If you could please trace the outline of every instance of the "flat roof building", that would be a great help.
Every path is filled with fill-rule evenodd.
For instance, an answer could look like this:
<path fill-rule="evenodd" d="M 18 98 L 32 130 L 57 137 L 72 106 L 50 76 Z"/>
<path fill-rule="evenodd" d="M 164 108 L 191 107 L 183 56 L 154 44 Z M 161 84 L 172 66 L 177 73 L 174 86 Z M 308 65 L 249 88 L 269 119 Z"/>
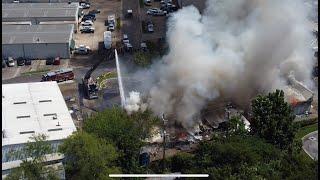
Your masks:
<path fill-rule="evenodd" d="M 45 59 L 49 57 L 53 57 L 70 58 L 70 49 L 74 44 L 73 38 L 73 34 L 74 26 L 71 24 L 61 24 L 57 25 L 2 25 L 2 56 L 6 58 L 11 57 L 16 58 L 21 57 L 35 59 Z"/>
<path fill-rule="evenodd" d="M 33 24 L 40 24 L 40 22 L 57 21 L 69 21 L 75 23 L 76 25 L 78 21 L 79 5 L 78 3 L 69 3 L 71 4 L 65 3 L 2 3 L 2 22 L 24 22 L 29 21 Z"/>
<path fill-rule="evenodd" d="M 58 85 L 55 81 L 50 82 L 39 82 L 31 83 L 9 84 L 3 84 L 2 87 L 2 172 L 6 171 L 19 160 L 19 158 L 8 156 L 9 151 L 20 149 L 29 141 L 31 136 L 35 134 L 45 134 L 49 137 L 47 139 L 55 150 L 56 151 L 59 144 L 74 132 L 77 130 L 74 124 Z"/>

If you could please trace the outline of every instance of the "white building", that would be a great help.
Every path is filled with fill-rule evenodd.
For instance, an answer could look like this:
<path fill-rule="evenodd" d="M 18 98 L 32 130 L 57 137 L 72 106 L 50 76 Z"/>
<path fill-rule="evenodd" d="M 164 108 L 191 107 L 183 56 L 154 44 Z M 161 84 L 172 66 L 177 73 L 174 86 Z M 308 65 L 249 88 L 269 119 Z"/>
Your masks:
<path fill-rule="evenodd" d="M 20 163 L 19 158 L 14 157 L 10 157 L 8 152 L 21 149 L 27 141 L 30 141 L 29 137 L 35 134 L 45 134 L 49 137 L 47 139 L 51 144 L 55 152 L 59 144 L 65 139 L 77 130 L 76 129 L 63 97 L 56 82 L 38 82 L 34 83 L 6 84 L 2 84 L 2 177 L 9 173 L 10 169 L 19 166 Z M 51 160 L 60 160 L 64 157 L 56 155 L 50 155 Z"/>

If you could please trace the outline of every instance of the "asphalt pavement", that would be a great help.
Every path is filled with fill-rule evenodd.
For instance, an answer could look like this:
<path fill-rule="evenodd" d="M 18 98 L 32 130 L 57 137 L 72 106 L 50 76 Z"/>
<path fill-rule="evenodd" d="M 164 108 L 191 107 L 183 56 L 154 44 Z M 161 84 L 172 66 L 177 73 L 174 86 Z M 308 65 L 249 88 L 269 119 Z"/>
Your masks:
<path fill-rule="evenodd" d="M 141 38 L 142 33 L 140 17 L 140 9 L 139 0 L 122 0 L 122 14 L 123 12 L 122 20 L 123 24 L 122 25 L 122 32 L 123 34 L 127 34 L 130 42 L 134 48 L 140 48 Z M 128 8 L 133 10 L 133 16 L 129 18 L 127 17 L 126 16 Z"/>
<path fill-rule="evenodd" d="M 318 131 L 313 131 L 315 132 L 310 133 L 302 138 L 303 144 L 303 149 L 312 159 L 317 160 L 318 160 Z"/>

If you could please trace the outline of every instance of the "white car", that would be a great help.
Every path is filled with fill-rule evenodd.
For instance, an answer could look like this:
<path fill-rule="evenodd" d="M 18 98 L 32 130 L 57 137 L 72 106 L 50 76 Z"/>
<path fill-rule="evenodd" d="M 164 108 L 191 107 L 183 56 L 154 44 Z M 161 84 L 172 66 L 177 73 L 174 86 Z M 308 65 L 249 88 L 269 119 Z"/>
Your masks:
<path fill-rule="evenodd" d="M 79 46 L 75 48 L 75 53 L 78 54 L 88 54 L 91 50 L 89 46 L 81 45 L 79 45 Z"/>
<path fill-rule="evenodd" d="M 95 28 L 94 27 L 86 26 L 82 26 L 81 25 L 80 30 L 87 29 L 95 30 Z"/>
<path fill-rule="evenodd" d="M 123 34 L 123 42 L 124 44 L 129 43 L 129 40 L 127 34 Z"/>
<path fill-rule="evenodd" d="M 15 66 L 14 59 L 12 57 L 8 57 L 8 62 L 7 60 L 8 66 L 9 67 L 11 67 Z"/>
<path fill-rule="evenodd" d="M 89 20 L 84 21 L 86 22 L 81 22 L 81 25 L 84 26 L 93 26 L 93 22 Z"/>
<path fill-rule="evenodd" d="M 109 23 L 108 28 L 109 31 L 114 31 L 115 28 L 113 23 Z"/>
<path fill-rule="evenodd" d="M 84 3 L 80 3 L 80 8 L 85 9 L 89 9 L 90 8 L 90 4 Z"/>

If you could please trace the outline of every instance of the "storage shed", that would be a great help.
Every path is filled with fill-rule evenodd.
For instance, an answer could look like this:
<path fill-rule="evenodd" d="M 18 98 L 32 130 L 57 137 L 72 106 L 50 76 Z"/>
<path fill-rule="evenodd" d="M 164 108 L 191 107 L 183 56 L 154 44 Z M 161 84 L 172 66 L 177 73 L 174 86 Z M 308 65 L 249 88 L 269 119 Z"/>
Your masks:
<path fill-rule="evenodd" d="M 69 49 L 74 47 L 73 32 L 74 26 L 71 24 L 63 24 L 59 25 L 2 25 L 2 54 L 3 58 L 11 57 L 16 58 L 21 57 L 33 59 L 45 59 L 51 57 L 70 58 L 71 53 Z"/>

